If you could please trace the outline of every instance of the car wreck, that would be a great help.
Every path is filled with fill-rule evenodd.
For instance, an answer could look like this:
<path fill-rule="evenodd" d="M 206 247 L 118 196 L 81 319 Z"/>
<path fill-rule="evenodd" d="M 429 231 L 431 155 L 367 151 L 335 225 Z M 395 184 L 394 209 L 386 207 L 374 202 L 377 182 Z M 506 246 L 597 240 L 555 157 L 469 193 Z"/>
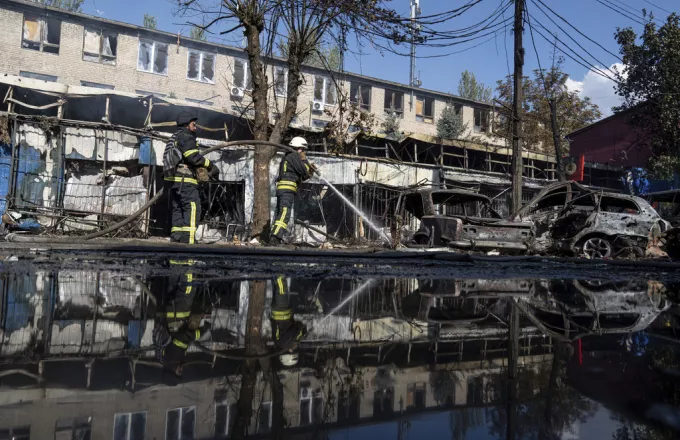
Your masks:
<path fill-rule="evenodd" d="M 529 249 L 528 244 L 531 239 L 531 224 L 518 222 L 507 221 L 493 209 L 490 198 L 481 194 L 461 190 L 425 188 L 403 192 L 399 197 L 396 208 L 397 223 L 401 223 L 406 218 L 415 218 L 420 222 L 418 230 L 411 235 L 406 231 L 400 231 L 400 241 L 410 248 L 434 248 L 443 247 L 459 249 L 488 251 L 493 250 L 522 253 Z"/>
<path fill-rule="evenodd" d="M 575 182 L 560 182 L 551 185 L 540 191 L 536 197 L 510 218 L 514 222 L 532 224 L 532 240 L 529 253 L 566 253 L 593 259 L 625 257 L 625 256 L 644 257 L 648 249 L 656 244 L 659 237 L 670 228 L 670 224 L 661 218 L 648 202 L 636 196 L 605 192 L 587 188 Z"/>

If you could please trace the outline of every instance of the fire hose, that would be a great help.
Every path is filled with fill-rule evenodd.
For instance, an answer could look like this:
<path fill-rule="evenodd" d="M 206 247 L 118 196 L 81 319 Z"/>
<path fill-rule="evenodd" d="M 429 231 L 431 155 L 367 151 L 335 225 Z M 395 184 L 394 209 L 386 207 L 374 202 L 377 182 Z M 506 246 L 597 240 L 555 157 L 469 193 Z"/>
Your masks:
<path fill-rule="evenodd" d="M 80 241 L 85 241 L 104 236 L 121 228 L 133 221 L 139 217 L 162 197 L 165 188 L 161 188 L 150 200 L 137 211 L 124 219 L 104 229 L 77 238 L 71 237 L 55 237 L 33 236 L 11 233 L 6 236 L 6 240 L 12 242 L 41 243 L 76 243 Z M 207 154 L 225 148 L 242 145 L 254 145 L 271 146 L 291 152 L 295 152 L 294 148 L 280 144 L 268 141 L 258 140 L 250 140 L 246 141 L 233 141 L 224 143 L 202 150 L 201 154 Z"/>

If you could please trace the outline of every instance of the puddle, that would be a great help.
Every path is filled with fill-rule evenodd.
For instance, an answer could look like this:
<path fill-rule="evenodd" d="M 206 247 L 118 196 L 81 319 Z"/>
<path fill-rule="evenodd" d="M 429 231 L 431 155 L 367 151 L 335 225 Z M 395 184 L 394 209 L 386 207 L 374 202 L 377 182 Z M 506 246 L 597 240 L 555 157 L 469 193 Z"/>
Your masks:
<path fill-rule="evenodd" d="M 0 438 L 49 438 L 180 439 L 232 438 L 274 435 L 299 438 L 412 438 L 595 439 L 674 438 L 680 435 L 678 331 L 678 283 L 674 274 L 603 271 L 600 277 L 567 275 L 506 265 L 502 267 L 460 265 L 412 267 L 359 262 L 328 263 L 270 260 L 249 261 L 201 260 L 24 260 L 4 259 L 0 281 Z"/>

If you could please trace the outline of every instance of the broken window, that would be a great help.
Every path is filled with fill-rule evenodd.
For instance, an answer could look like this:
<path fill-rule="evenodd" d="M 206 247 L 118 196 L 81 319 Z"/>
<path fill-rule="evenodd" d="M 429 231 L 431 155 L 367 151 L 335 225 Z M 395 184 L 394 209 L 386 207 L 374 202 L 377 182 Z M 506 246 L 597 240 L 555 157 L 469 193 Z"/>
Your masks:
<path fill-rule="evenodd" d="M 59 53 L 61 21 L 50 17 L 39 17 L 26 14 L 24 18 L 22 44 L 23 48 L 57 54 Z"/>
<path fill-rule="evenodd" d="M 415 383 L 407 385 L 407 409 L 425 409 L 425 383 Z"/>
<path fill-rule="evenodd" d="M 168 71 L 168 48 L 167 44 L 160 43 L 148 40 L 140 40 L 139 44 L 138 65 L 138 70 L 145 72 L 163 75 L 167 75 Z"/>
<path fill-rule="evenodd" d="M 84 81 L 80 80 L 82 86 L 90 87 L 104 89 L 113 90 L 116 88 L 112 85 L 110 85 L 93 82 L 88 81 Z"/>
<path fill-rule="evenodd" d="M 236 403 L 229 404 L 225 401 L 216 403 L 215 408 L 215 430 L 214 434 L 216 438 L 225 438 L 229 437 L 235 421 L 236 407 Z"/>
<path fill-rule="evenodd" d="M 314 102 L 317 103 L 317 102 L 327 106 L 331 106 L 336 104 L 336 90 L 335 85 L 333 80 L 329 78 L 318 75 L 314 77 Z"/>
<path fill-rule="evenodd" d="M 115 65 L 117 53 L 117 34 L 93 29 L 85 29 L 83 48 L 83 59 L 87 61 L 98 62 L 106 64 Z"/>
<path fill-rule="evenodd" d="M 632 200 L 621 198 L 611 197 L 607 196 L 603 196 L 600 203 L 601 211 L 606 212 L 616 213 L 635 214 L 639 214 L 640 210 L 637 204 Z"/>
<path fill-rule="evenodd" d="M 46 81 L 52 82 L 56 82 L 58 78 L 57 76 L 42 74 L 33 72 L 25 71 L 20 71 L 20 76 L 22 77 L 29 78 Z"/>
<path fill-rule="evenodd" d="M 25 427 L 0 428 L 0 439 L 23 440 L 30 440 L 30 426 Z"/>
<path fill-rule="evenodd" d="M 146 420 L 147 416 L 146 412 L 136 412 L 134 413 L 123 413 L 115 414 L 114 419 L 114 433 L 113 438 L 117 440 L 141 440 L 145 438 L 146 428 Z"/>
<path fill-rule="evenodd" d="M 194 103 L 203 105 L 212 106 L 214 105 L 214 102 L 206 100 L 201 100 L 190 98 L 185 98 L 186 101 Z"/>
<path fill-rule="evenodd" d="M 285 68 L 281 67 L 274 67 L 274 87 L 275 95 L 281 97 L 285 97 L 287 94 L 287 72 Z"/>
<path fill-rule="evenodd" d="M 371 86 L 363 84 L 352 82 L 350 86 L 350 102 L 357 105 L 364 110 L 370 111 L 371 97 Z"/>
<path fill-rule="evenodd" d="M 434 107 L 434 98 L 416 97 L 416 121 L 421 122 L 429 123 L 433 123 Z"/>
<path fill-rule="evenodd" d="M 232 82 L 233 86 L 241 90 L 252 90 L 252 79 L 248 69 L 248 64 L 245 60 L 235 59 L 234 61 L 233 76 L 233 80 Z"/>
<path fill-rule="evenodd" d="M 77 417 L 57 420 L 55 429 L 54 440 L 82 440 L 91 439 L 92 417 Z"/>
<path fill-rule="evenodd" d="M 266 433 L 270 432 L 272 424 L 272 402 L 264 402 L 260 404 L 259 410 L 257 416 L 257 433 Z"/>
<path fill-rule="evenodd" d="M 400 92 L 386 89 L 384 99 L 384 111 L 389 114 L 393 112 L 399 114 L 397 115 L 403 116 L 403 92 Z"/>
<path fill-rule="evenodd" d="M 178 408 L 167 411 L 166 426 L 166 440 L 172 440 L 195 439 L 196 406 L 191 406 L 189 407 Z"/>
<path fill-rule="evenodd" d="M 486 133 L 489 129 L 489 113 L 488 109 L 474 108 L 474 132 L 482 132 Z"/>
<path fill-rule="evenodd" d="M 199 51 L 189 50 L 188 55 L 187 78 L 193 80 L 213 84 L 214 82 L 214 73 L 215 55 Z"/>

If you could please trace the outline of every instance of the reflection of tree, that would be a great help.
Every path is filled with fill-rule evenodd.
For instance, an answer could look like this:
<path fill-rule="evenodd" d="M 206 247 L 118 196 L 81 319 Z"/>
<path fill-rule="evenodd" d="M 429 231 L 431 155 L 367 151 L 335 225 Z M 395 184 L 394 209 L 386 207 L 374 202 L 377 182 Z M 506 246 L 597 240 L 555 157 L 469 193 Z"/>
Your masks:
<path fill-rule="evenodd" d="M 429 373 L 429 381 L 430 389 L 432 390 L 434 399 L 438 405 L 453 405 L 455 400 L 455 393 L 458 380 L 453 370 L 438 370 Z"/>
<path fill-rule="evenodd" d="M 481 426 L 485 423 L 485 418 L 483 408 L 463 408 L 463 409 L 452 411 L 450 413 L 449 423 L 451 434 L 451 440 L 461 440 L 465 439 L 468 431 Z"/>

